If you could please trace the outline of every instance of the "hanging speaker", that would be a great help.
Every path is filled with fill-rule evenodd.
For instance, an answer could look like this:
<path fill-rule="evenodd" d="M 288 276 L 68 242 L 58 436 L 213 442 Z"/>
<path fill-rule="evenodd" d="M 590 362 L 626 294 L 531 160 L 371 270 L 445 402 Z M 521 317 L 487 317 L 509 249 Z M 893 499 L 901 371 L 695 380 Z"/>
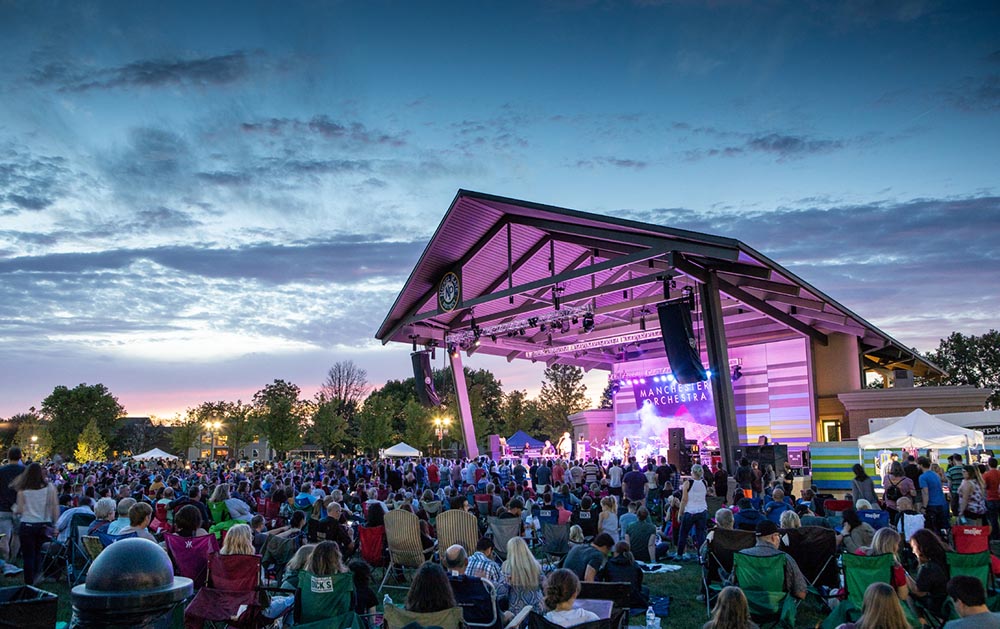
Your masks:
<path fill-rule="evenodd" d="M 425 406 L 440 406 L 441 400 L 435 390 L 430 360 L 430 351 L 419 351 L 411 353 L 411 359 L 415 382 L 416 393 L 421 403 Z"/>
<path fill-rule="evenodd" d="M 707 380 L 706 371 L 701 363 L 696 341 L 694 336 L 689 303 L 685 302 L 665 303 L 658 304 L 657 309 L 664 346 L 672 372 L 677 382 L 687 384 Z"/>

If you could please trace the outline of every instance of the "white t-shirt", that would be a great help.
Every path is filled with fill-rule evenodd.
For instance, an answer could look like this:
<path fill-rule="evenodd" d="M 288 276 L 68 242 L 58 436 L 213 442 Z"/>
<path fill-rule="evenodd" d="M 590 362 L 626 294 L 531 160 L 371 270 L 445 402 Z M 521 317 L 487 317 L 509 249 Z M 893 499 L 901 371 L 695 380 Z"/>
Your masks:
<path fill-rule="evenodd" d="M 624 473 L 621 467 L 615 465 L 608 470 L 608 474 L 609 482 L 610 487 L 616 488 L 621 487 L 622 483 L 622 478 Z"/>
<path fill-rule="evenodd" d="M 580 608 L 573 608 L 573 609 L 562 611 L 549 611 L 544 616 L 546 620 L 564 627 L 570 627 L 587 622 L 601 620 L 594 612 Z"/>

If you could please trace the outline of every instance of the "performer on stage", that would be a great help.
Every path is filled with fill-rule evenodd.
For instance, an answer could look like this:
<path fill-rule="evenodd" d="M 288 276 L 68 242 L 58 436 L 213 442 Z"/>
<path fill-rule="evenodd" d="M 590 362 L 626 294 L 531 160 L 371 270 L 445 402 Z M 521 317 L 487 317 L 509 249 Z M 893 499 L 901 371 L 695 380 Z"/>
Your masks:
<path fill-rule="evenodd" d="M 541 452 L 542 456 L 545 458 L 554 458 L 556 454 L 556 448 L 552 445 L 550 440 L 546 440 Z"/>
<path fill-rule="evenodd" d="M 509 458 L 511 455 L 511 451 L 509 446 L 507 443 L 506 438 L 501 436 L 499 439 L 499 446 L 500 450 L 501 458 Z"/>
<path fill-rule="evenodd" d="M 627 463 L 630 459 L 632 451 L 631 445 L 629 440 L 626 436 L 623 440 L 622 446 L 623 462 Z"/>
<path fill-rule="evenodd" d="M 566 459 L 570 459 L 572 454 L 572 442 L 569 431 L 563 433 L 558 442 L 556 448 L 561 456 Z"/>

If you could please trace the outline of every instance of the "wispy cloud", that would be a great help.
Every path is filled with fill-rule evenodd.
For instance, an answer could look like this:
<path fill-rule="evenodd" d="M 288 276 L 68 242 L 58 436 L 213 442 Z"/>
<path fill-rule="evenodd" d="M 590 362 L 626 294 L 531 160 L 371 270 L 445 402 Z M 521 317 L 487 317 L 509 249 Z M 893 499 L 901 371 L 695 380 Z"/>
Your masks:
<path fill-rule="evenodd" d="M 64 92 L 79 92 L 136 87 L 154 88 L 182 86 L 189 87 L 205 87 L 230 85 L 246 79 L 251 72 L 251 59 L 263 53 L 238 50 L 228 54 L 196 58 L 168 58 L 140 60 L 117 66 L 100 68 L 81 66 L 72 62 L 58 61 L 46 63 L 31 73 L 30 80 L 39 85 L 51 85 Z"/>
<path fill-rule="evenodd" d="M 748 136 L 742 143 L 703 149 L 694 149 L 686 152 L 685 157 L 691 161 L 711 157 L 736 157 L 752 153 L 767 154 L 775 157 L 780 161 L 833 152 L 844 148 L 848 144 L 844 140 L 817 138 L 808 136 L 782 133 L 768 133 Z M 716 135 L 717 131 L 706 128 L 703 132 Z"/>
<path fill-rule="evenodd" d="M 55 201 L 67 192 L 70 185 L 71 170 L 67 159 L 57 155 L 37 155 L 26 149 L 10 144 L 0 146 L 0 216 L 16 215 L 23 211 L 37 212 L 52 206 Z"/>
<path fill-rule="evenodd" d="M 579 168 L 591 168 L 609 166 L 623 169 L 642 170 L 649 166 L 649 162 L 645 160 L 606 156 L 593 157 L 595 158 L 575 161 L 575 166 Z"/>
<path fill-rule="evenodd" d="M 944 93 L 946 100 L 953 106 L 965 111 L 974 112 L 991 112 L 1000 111 L 1000 74 L 990 74 L 982 77 L 967 77 L 956 87 Z"/>
<path fill-rule="evenodd" d="M 405 145 L 406 141 L 402 134 L 385 132 L 371 129 L 359 121 L 338 121 L 325 114 L 319 114 L 308 120 L 289 118 L 272 118 L 264 120 L 244 122 L 240 128 L 247 133 L 263 133 L 275 135 L 291 133 L 296 134 L 308 133 L 330 140 L 343 140 L 365 145 L 383 145 L 398 147 Z"/>

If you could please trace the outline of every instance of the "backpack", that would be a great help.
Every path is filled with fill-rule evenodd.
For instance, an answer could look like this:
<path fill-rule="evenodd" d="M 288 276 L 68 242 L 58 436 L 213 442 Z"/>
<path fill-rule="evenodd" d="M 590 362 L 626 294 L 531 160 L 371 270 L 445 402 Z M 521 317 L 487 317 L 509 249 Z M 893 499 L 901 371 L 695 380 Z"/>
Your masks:
<path fill-rule="evenodd" d="M 902 482 L 901 480 L 897 483 L 893 483 L 890 481 L 889 485 L 885 491 L 885 497 L 887 500 L 896 501 L 902 497 L 901 491 L 898 486 Z"/>

